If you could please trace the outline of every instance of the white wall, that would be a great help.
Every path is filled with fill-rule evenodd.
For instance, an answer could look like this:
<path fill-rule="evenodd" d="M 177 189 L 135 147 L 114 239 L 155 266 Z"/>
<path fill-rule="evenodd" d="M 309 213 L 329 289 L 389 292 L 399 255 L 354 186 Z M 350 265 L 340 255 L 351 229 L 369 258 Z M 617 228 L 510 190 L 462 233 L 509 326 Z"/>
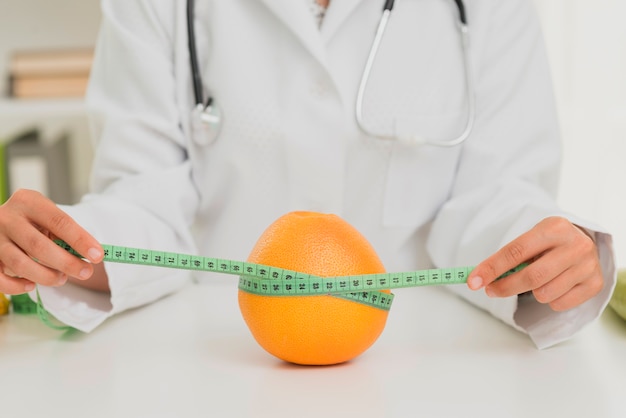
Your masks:
<path fill-rule="evenodd" d="M 626 267 L 626 165 L 623 161 L 626 156 L 626 25 L 622 22 L 626 12 L 626 0 L 535 0 L 543 25 L 554 77 L 562 129 L 565 154 L 562 174 L 560 202 L 567 209 L 597 222 L 611 231 L 614 236 L 619 267 Z"/>

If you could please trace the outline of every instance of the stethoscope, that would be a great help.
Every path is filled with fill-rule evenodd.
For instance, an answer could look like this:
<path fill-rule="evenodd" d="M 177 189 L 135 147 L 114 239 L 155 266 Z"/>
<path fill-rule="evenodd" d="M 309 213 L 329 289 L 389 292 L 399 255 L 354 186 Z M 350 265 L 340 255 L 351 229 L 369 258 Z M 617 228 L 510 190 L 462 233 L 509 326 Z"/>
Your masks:
<path fill-rule="evenodd" d="M 385 0 L 383 11 L 363 72 L 356 97 L 355 114 L 358 127 L 364 133 L 370 136 L 385 140 L 395 139 L 410 144 L 431 145 L 443 147 L 451 147 L 463 143 L 471 134 L 475 119 L 475 107 L 474 88 L 469 61 L 468 42 L 468 27 L 464 4 L 462 0 L 454 0 L 459 12 L 459 31 L 461 39 L 467 101 L 467 116 L 465 128 L 458 137 L 448 140 L 435 140 L 418 135 L 387 135 L 371 131 L 365 125 L 363 118 L 363 100 L 369 81 L 371 72 L 393 8 L 395 0 Z M 222 111 L 210 95 L 205 102 L 203 99 L 202 82 L 198 62 L 194 24 L 194 0 L 187 0 L 187 24 L 189 53 L 195 103 L 193 120 L 209 133 L 208 137 L 214 140 L 217 136 L 222 123 Z"/>

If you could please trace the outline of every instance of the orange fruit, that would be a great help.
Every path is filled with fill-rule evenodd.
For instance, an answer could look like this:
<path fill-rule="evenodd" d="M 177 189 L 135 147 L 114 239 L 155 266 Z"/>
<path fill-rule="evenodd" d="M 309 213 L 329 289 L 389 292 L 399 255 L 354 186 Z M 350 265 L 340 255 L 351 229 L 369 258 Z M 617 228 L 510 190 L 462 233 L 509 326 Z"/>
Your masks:
<path fill-rule="evenodd" d="M 387 319 L 388 311 L 328 295 L 304 296 L 275 296 L 257 295 L 239 289 L 239 305 L 242 316 L 256 341 L 269 353 L 287 362 L 306 365 L 327 365 L 345 362 L 361 354 L 373 344 L 383 331 Z M 336 215 L 311 212 L 291 212 L 279 218 L 265 230 L 252 250 L 247 261 L 326 277 L 380 273 L 386 272 L 383 265 L 370 243 L 352 226 Z"/>

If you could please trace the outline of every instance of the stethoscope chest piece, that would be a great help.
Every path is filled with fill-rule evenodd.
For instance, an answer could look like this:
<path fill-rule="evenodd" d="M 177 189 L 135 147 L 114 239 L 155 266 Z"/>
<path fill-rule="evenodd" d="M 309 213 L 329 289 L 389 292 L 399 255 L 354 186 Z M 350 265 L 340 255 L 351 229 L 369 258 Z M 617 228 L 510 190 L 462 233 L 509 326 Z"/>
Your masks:
<path fill-rule="evenodd" d="M 206 107 L 200 103 L 192 110 L 192 126 L 194 141 L 199 145 L 210 145 L 216 140 L 219 135 L 222 124 L 222 112 L 220 107 L 214 103 Z"/>

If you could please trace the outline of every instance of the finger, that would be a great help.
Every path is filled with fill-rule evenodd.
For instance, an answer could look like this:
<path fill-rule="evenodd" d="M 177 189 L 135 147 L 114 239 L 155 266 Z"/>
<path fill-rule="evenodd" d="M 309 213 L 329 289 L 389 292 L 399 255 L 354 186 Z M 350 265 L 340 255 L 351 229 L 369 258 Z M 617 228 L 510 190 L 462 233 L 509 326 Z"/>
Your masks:
<path fill-rule="evenodd" d="M 567 251 L 562 249 L 555 249 L 555 250 L 545 253 L 519 271 L 513 274 L 494 282 L 490 283 L 485 287 L 488 295 L 494 297 L 507 297 L 517 295 L 543 287 L 564 273 L 572 265 L 563 264 L 563 260 L 567 260 Z"/>
<path fill-rule="evenodd" d="M 32 197 L 34 192 L 15 193 L 10 199 L 14 205 L 18 205 L 29 220 L 64 241 L 80 254 L 91 262 L 96 263 L 101 262 L 104 253 L 98 241 L 73 220 L 69 215 L 57 207 L 55 203 L 39 194 L 35 194 L 36 198 Z M 32 202 L 36 199 L 36 205 Z"/>
<path fill-rule="evenodd" d="M 570 309 L 590 299 L 598 294 L 604 288 L 604 279 L 600 265 L 596 257 L 592 257 L 584 259 L 569 269 L 553 283 L 551 282 L 533 292 L 537 300 L 543 303 L 547 303 L 555 310 L 560 311 Z"/>
<path fill-rule="evenodd" d="M 85 280 L 93 275 L 93 265 L 71 254 L 57 245 L 35 227 L 29 225 L 14 239 L 15 245 L 8 244 L 0 253 L 5 264 L 21 277 L 25 277 L 42 284 L 54 286 L 60 285 L 59 272 L 64 276 L 70 276 Z M 37 259 L 29 264 L 19 257 L 19 252 L 27 257 Z M 10 262 L 4 258 L 12 255 L 15 259 Z M 20 270 L 15 270 L 13 264 L 18 263 Z M 33 263 L 38 264 L 41 268 L 36 268 Z"/>
<path fill-rule="evenodd" d="M 493 282 L 499 277 L 510 270 L 538 256 L 552 247 L 552 240 L 538 237 L 536 231 L 531 230 L 507 244 L 495 253 L 476 266 L 470 274 L 467 281 L 468 285 L 471 289 L 476 290 Z M 513 279 L 516 274 L 506 277 Z"/>
<path fill-rule="evenodd" d="M 542 303 L 548 304 L 553 302 L 560 298 L 572 290 L 575 286 L 583 285 L 587 289 L 594 292 L 589 297 L 595 296 L 596 293 L 600 291 L 603 285 L 603 280 L 602 275 L 599 269 L 595 269 L 588 263 L 582 263 L 571 267 L 545 285 L 533 290 L 534 295 L 536 300 Z"/>
<path fill-rule="evenodd" d="M 14 295 L 26 293 L 32 291 L 35 287 L 35 283 L 29 280 L 22 278 L 16 277 L 12 277 L 0 272 L 0 291 L 5 294 L 10 295 Z"/>
<path fill-rule="evenodd" d="M 552 310 L 559 312 L 568 310 L 580 305 L 595 296 L 602 290 L 604 283 L 602 279 L 594 280 L 585 281 L 575 286 L 569 291 L 562 296 L 551 302 L 549 304 Z"/>
<path fill-rule="evenodd" d="M 0 247 L 0 253 L 2 256 L 2 274 L 8 277 L 8 273 L 17 277 L 27 279 L 32 282 L 38 283 L 48 286 L 59 286 L 64 284 L 67 280 L 67 274 L 45 266 L 39 263 L 26 254 L 19 248 L 11 243 L 6 243 Z"/>

